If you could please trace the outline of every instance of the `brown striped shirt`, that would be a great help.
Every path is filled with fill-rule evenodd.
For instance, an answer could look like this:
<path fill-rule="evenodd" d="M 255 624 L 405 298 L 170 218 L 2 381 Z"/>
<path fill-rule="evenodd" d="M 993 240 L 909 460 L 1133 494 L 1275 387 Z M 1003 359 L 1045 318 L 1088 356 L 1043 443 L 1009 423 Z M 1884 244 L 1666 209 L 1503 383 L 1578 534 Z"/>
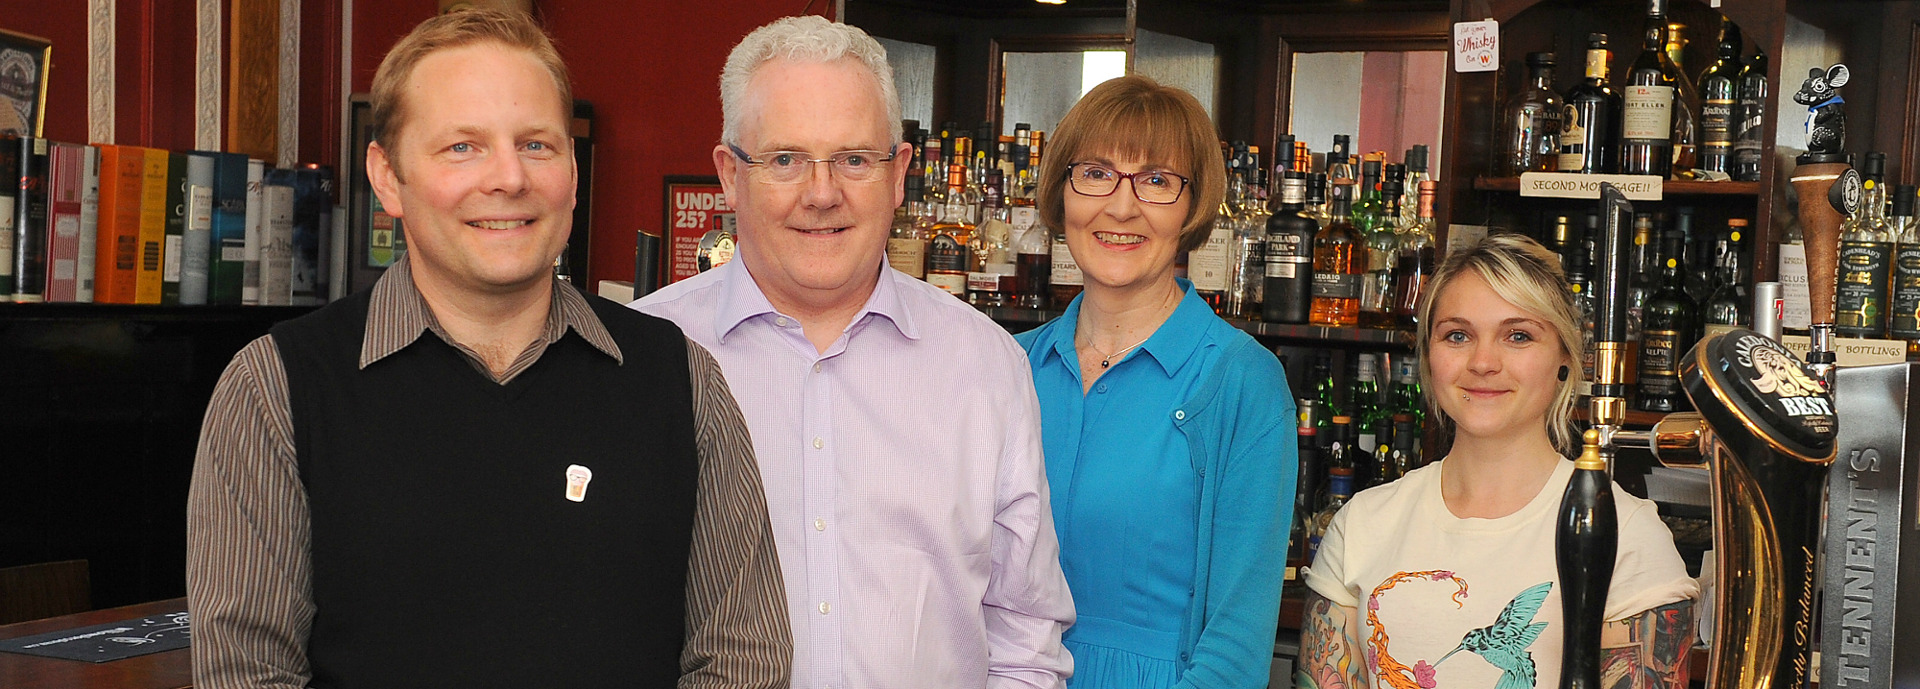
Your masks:
<path fill-rule="evenodd" d="M 237 354 L 217 384 L 203 425 L 188 504 L 188 598 L 194 622 L 193 681 L 199 688 L 305 687 L 311 676 L 305 650 L 313 617 L 308 506 L 296 459 L 285 370 L 272 336 L 262 336 Z M 687 341 L 700 476 L 686 596 L 687 637 L 681 660 L 680 688 L 788 687 L 792 652 L 783 586 L 760 477 L 746 426 L 715 360 L 703 347 Z M 458 348 L 478 371 L 504 385 L 539 360 L 546 348 L 572 330 L 601 352 L 624 363 L 618 346 L 580 293 L 556 282 L 542 334 L 499 376 L 491 373 L 480 357 L 445 333 L 411 280 L 408 261 L 400 261 L 374 286 L 359 364 L 362 369 L 429 333 Z"/>

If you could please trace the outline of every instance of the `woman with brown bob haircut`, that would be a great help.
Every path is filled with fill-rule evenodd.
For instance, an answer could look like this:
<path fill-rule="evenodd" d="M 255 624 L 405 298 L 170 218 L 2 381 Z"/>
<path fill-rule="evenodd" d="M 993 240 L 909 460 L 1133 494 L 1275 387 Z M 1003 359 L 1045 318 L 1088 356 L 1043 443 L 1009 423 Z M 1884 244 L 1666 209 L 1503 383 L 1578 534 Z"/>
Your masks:
<path fill-rule="evenodd" d="M 1196 100 L 1184 91 L 1132 75 L 1107 81 L 1086 94 L 1058 125 L 1042 163 L 1038 202 L 1044 223 L 1064 230 L 1067 245 L 1085 276 L 1085 290 L 1060 317 L 1016 338 L 1027 349 L 1041 408 L 1048 481 L 1061 556 L 1079 617 L 1063 638 L 1075 660 L 1074 688 L 1261 687 L 1268 682 L 1292 500 L 1297 468 L 1294 409 L 1283 369 L 1273 355 L 1249 336 L 1221 320 L 1174 269 L 1176 256 L 1205 242 L 1224 192 L 1224 171 L 1212 124 Z"/>

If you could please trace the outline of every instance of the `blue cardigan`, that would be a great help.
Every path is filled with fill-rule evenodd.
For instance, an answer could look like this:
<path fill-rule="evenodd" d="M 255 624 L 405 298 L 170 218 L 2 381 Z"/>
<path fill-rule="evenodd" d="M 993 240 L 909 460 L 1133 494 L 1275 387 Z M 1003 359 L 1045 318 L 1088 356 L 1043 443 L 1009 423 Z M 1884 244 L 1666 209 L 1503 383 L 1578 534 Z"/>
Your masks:
<path fill-rule="evenodd" d="M 1178 687 L 1230 687 L 1265 686 L 1270 674 L 1298 466 L 1295 407 L 1284 370 L 1274 355 L 1245 333 L 1213 315 L 1184 279 L 1180 281 L 1187 294 L 1178 310 L 1203 309 L 1205 318 L 1168 319 L 1201 327 L 1196 351 L 1214 348 L 1218 354 L 1202 385 L 1179 408 L 1174 423 L 1187 442 L 1200 494 L 1193 595 L 1180 631 Z M 1056 346 L 1070 347 L 1080 302 L 1077 298 L 1063 316 L 1015 338 L 1029 351 L 1030 364 L 1038 370 Z"/>

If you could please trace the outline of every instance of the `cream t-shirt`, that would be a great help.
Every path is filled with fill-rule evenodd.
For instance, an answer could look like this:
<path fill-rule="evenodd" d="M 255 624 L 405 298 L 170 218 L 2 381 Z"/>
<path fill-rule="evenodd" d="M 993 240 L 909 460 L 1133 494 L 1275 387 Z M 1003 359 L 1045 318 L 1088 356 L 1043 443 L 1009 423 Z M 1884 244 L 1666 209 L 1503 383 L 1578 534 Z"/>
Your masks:
<path fill-rule="evenodd" d="M 1556 513 L 1573 471 L 1572 461 L 1561 462 L 1535 498 L 1517 512 L 1497 519 L 1457 518 L 1446 508 L 1441 493 L 1442 461 L 1420 468 L 1391 483 L 1361 492 L 1335 515 L 1305 579 L 1310 588 L 1332 602 L 1358 609 L 1360 642 L 1372 688 L 1381 689 L 1529 689 L 1558 686 L 1562 645 L 1562 612 L 1555 556 Z M 1689 577 L 1654 503 L 1631 495 L 1613 485 L 1619 524 L 1619 543 L 1605 617 L 1616 620 L 1697 595 L 1696 581 Z"/>

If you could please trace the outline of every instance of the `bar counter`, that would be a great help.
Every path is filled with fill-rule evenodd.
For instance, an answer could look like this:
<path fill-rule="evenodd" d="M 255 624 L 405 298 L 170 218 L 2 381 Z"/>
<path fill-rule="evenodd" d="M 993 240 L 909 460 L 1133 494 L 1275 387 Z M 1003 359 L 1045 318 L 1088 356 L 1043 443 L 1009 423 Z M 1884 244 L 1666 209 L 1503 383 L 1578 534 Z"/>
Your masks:
<path fill-rule="evenodd" d="M 93 663 L 12 653 L 0 653 L 0 686 L 9 689 L 182 689 L 191 687 L 191 656 L 189 647 L 103 663 Z M 10 639 L 161 614 L 185 609 L 185 598 L 177 598 L 0 626 L 0 639 Z"/>

